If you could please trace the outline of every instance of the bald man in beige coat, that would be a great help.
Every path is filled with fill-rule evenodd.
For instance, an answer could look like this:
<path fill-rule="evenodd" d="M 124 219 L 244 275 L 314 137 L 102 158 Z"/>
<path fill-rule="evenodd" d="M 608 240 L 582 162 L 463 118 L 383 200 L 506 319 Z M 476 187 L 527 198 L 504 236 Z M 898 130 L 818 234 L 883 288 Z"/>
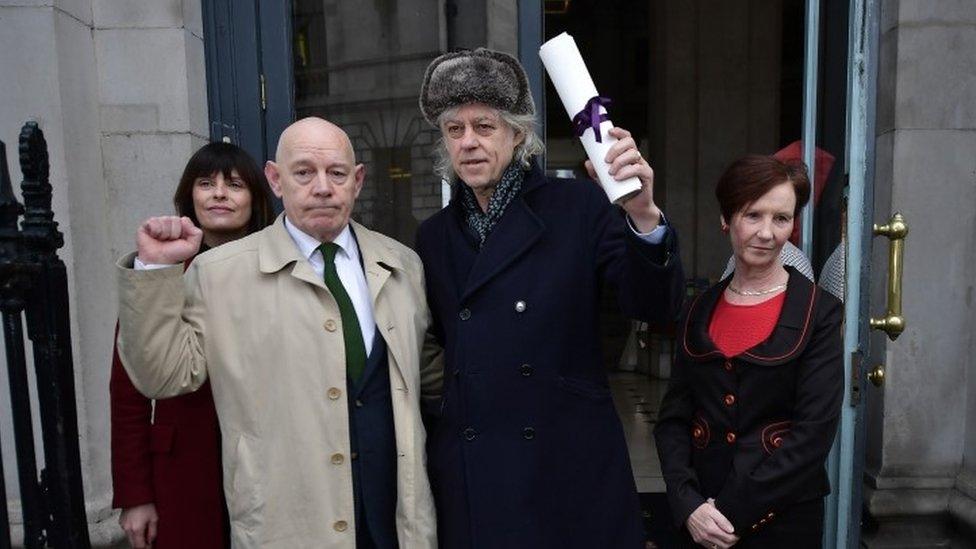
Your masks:
<path fill-rule="evenodd" d="M 234 548 L 353 548 L 357 546 L 348 389 L 340 306 L 322 278 L 324 259 L 318 243 L 336 242 L 346 263 L 335 262 L 367 337 L 380 336 L 386 342 L 395 449 L 395 519 L 397 543 L 404 548 L 436 548 L 436 515 L 425 470 L 425 435 L 419 405 L 421 393 L 434 392 L 440 376 L 438 359 L 421 354 L 430 317 L 424 296 L 422 265 L 413 250 L 349 220 L 365 174 L 344 131 L 323 119 L 307 118 L 293 124 L 281 134 L 276 159 L 264 168 L 272 189 L 284 204 L 284 213 L 267 229 L 199 255 L 183 275 L 182 263 L 198 251 L 202 234 L 187 218 L 153 217 L 137 230 L 138 251 L 119 260 L 120 357 L 137 388 L 151 398 L 163 398 L 194 391 L 210 378 L 221 428 L 224 480 Z"/>

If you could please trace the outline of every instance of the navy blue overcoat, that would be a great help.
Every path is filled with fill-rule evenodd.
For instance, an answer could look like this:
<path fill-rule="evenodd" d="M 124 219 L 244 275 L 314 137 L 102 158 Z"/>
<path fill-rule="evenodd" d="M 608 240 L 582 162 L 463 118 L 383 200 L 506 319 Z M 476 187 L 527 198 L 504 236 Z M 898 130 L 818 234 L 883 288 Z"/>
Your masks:
<path fill-rule="evenodd" d="M 445 379 L 439 419 L 429 434 L 428 463 L 437 508 L 440 544 L 445 548 L 642 548 L 644 543 L 638 500 L 621 424 L 614 408 L 601 358 L 598 324 L 599 292 L 604 279 L 616 284 L 627 315 L 654 321 L 672 320 L 681 302 L 683 279 L 674 231 L 659 246 L 644 243 L 626 226 L 622 210 L 610 203 L 594 182 L 548 178 L 535 166 L 481 249 L 466 222 L 459 198 L 421 225 L 416 246 L 424 265 L 434 332 L 445 350 Z"/>

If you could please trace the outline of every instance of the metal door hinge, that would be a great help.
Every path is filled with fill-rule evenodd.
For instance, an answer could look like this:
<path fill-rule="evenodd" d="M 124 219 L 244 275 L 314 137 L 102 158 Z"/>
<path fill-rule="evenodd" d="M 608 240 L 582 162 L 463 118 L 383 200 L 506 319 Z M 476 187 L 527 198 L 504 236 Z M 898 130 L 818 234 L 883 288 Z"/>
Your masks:
<path fill-rule="evenodd" d="M 266 111 L 266 80 L 264 74 L 259 74 L 260 88 L 260 103 L 262 111 Z"/>

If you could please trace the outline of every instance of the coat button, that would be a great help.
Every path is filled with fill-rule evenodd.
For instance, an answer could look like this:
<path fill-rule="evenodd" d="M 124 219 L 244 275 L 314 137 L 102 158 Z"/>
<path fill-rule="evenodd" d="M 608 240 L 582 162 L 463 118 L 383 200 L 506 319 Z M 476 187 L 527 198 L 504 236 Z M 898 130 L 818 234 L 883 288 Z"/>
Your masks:
<path fill-rule="evenodd" d="M 356 399 L 355 401 L 355 405 L 357 408 L 361 408 L 365 405 L 364 404 L 360 399 Z"/>
<path fill-rule="evenodd" d="M 333 465 L 342 465 L 344 462 L 344 456 L 340 453 L 336 453 L 332 455 L 330 460 Z"/>
<path fill-rule="evenodd" d="M 354 460 L 358 459 L 358 453 L 356 452 L 352 452 L 350 455 L 350 459 L 353 460 Z"/>
<path fill-rule="evenodd" d="M 535 435 L 535 429 L 531 427 L 527 427 L 522 430 L 522 435 L 525 440 L 530 440 L 534 439 Z"/>
<path fill-rule="evenodd" d="M 341 396 L 342 393 L 340 389 L 333 387 L 327 390 L 327 394 L 328 398 L 332 400 L 338 400 Z"/>
<path fill-rule="evenodd" d="M 466 309 L 462 309 L 459 313 L 459 317 L 461 321 L 467 321 L 471 316 L 471 312 L 469 309 L 465 308 Z"/>
<path fill-rule="evenodd" d="M 731 372 L 733 369 L 733 364 L 730 360 L 726 360 L 724 364 L 724 369 L 727 371 Z"/>
<path fill-rule="evenodd" d="M 737 438 L 736 434 L 733 432 L 728 432 L 726 436 L 726 441 L 730 444 L 736 443 L 735 442 Z"/>
<path fill-rule="evenodd" d="M 730 406 L 734 405 L 736 401 L 736 397 L 732 394 L 727 394 L 724 398 L 724 402 L 726 406 Z"/>
<path fill-rule="evenodd" d="M 336 331 L 337 327 L 337 323 L 332 319 L 328 319 L 324 324 L 324 328 L 329 332 L 333 332 Z"/>
<path fill-rule="evenodd" d="M 516 312 L 521 313 L 525 311 L 527 307 L 526 302 L 521 300 L 520 300 L 516 302 L 514 307 Z"/>
<path fill-rule="evenodd" d="M 519 369 L 520 372 L 523 377 L 529 377 L 533 374 L 534 368 L 529 364 L 522 364 Z"/>
<path fill-rule="evenodd" d="M 333 525 L 334 530 L 338 532 L 342 532 L 346 531 L 348 527 L 348 523 L 346 521 L 340 520 L 336 521 Z"/>
<path fill-rule="evenodd" d="M 476 437 L 476 432 L 474 428 L 469 427 L 463 430 L 463 436 L 466 441 L 473 441 Z"/>

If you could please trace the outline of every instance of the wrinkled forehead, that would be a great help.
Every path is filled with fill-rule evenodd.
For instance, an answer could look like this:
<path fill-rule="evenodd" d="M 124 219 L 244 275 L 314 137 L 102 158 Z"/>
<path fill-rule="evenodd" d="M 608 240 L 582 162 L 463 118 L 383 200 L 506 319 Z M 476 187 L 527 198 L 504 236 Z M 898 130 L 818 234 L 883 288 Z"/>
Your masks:
<path fill-rule="evenodd" d="M 304 164 L 349 165 L 355 165 L 355 155 L 351 144 L 344 134 L 327 139 L 321 139 L 316 136 L 300 136 L 282 146 L 279 162 L 286 165 Z"/>

